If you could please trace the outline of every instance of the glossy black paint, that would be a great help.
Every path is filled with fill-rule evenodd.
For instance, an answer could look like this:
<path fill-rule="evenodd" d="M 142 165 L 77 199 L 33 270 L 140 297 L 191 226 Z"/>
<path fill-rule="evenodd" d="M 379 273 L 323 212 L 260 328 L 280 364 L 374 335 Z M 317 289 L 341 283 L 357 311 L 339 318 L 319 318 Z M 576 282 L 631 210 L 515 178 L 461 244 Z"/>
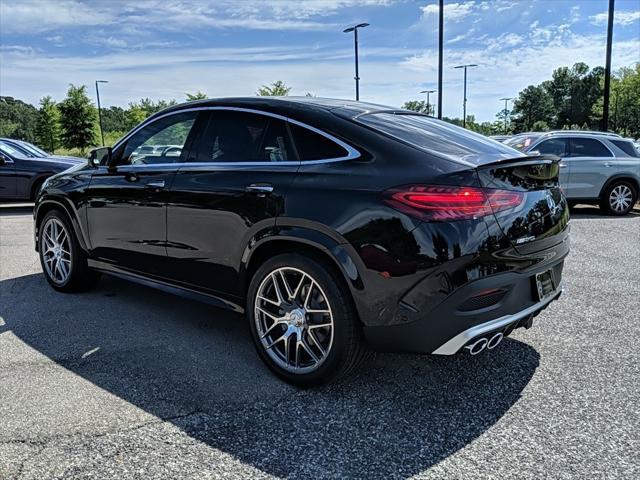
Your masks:
<path fill-rule="evenodd" d="M 121 146 L 114 147 L 113 165 L 83 166 L 50 179 L 38 198 L 35 213 L 36 227 L 46 210 L 59 202 L 69 214 L 94 267 L 197 295 L 204 295 L 240 312 L 244 306 L 246 289 L 252 273 L 263 259 L 278 252 L 299 251 L 319 258 L 340 273 L 352 296 L 369 341 L 377 348 L 429 352 L 467 327 L 524 309 L 536 302 L 532 279 L 536 272 L 554 267 L 560 281 L 563 260 L 568 252 L 568 207 L 551 173 L 537 185 L 523 184 L 522 163 L 532 159 L 514 150 L 512 160 L 474 158 L 473 165 L 461 158 L 459 162 L 394 139 L 358 122 L 358 116 L 387 107 L 338 100 L 249 98 L 200 101 L 170 108 L 149 119 L 186 109 L 219 107 L 246 108 L 284 116 L 332 135 L 359 152 L 358 158 L 332 162 L 184 164 L 136 167 L 115 165 Z M 423 222 L 383 204 L 382 193 L 393 186 L 412 184 L 482 187 L 490 183 L 525 192 L 525 201 L 518 209 L 475 219 L 450 222 Z M 457 310 L 470 296 L 496 286 L 508 291 L 504 299 L 493 307 L 471 314 Z M 250 191 L 249 185 L 272 185 L 272 193 Z M 147 183 L 163 179 L 165 188 L 150 188 Z"/>
<path fill-rule="evenodd" d="M 58 157 L 31 157 L 16 148 L 13 154 L 6 151 L 0 151 L 1 156 L 0 163 L 0 199 L 20 199 L 29 200 L 34 198 L 38 189 L 44 180 L 71 167 L 80 163 L 77 159 Z"/>

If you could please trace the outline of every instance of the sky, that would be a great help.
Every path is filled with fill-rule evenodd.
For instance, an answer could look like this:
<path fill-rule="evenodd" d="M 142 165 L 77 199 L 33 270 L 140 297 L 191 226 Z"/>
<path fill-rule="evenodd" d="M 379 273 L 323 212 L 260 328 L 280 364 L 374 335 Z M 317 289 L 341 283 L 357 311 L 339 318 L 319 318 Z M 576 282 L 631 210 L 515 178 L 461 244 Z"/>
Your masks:
<path fill-rule="evenodd" d="M 0 95 L 11 96 L 35 104 L 46 94 L 61 101 L 69 84 L 86 84 L 93 99 L 96 78 L 110 82 L 101 86 L 101 104 L 125 106 L 141 98 L 185 100 L 185 92 L 204 91 L 209 97 L 252 96 L 260 86 L 280 79 L 292 87 L 291 94 L 354 99 L 353 34 L 341 33 L 345 27 L 362 22 L 370 23 L 360 34 L 360 100 L 400 107 L 406 100 L 425 99 L 420 90 L 437 88 L 437 0 L 134 0 L 0 0 Z M 462 71 L 452 67 L 465 63 L 479 64 L 468 72 L 468 113 L 483 121 L 492 120 L 503 105 L 499 98 L 516 96 L 524 87 L 549 79 L 555 68 L 581 61 L 591 66 L 604 65 L 608 0 L 445 0 L 443 115 L 462 117 Z M 612 64 L 614 70 L 640 61 L 640 0 L 616 0 Z"/>

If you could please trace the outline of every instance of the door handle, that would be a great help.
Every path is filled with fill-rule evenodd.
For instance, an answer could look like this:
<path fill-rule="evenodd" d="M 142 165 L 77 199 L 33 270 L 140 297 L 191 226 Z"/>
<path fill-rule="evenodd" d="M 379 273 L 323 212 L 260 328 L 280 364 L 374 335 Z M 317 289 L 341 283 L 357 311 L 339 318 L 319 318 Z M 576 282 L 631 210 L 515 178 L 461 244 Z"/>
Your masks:
<path fill-rule="evenodd" d="M 146 183 L 145 187 L 147 188 L 154 189 L 161 189 L 165 187 L 165 181 L 163 180 L 159 180 L 157 181 L 151 181 L 147 183 Z"/>
<path fill-rule="evenodd" d="M 612 165 L 612 163 L 610 162 L 604 162 L 604 166 L 607 167 L 611 167 Z"/>
<path fill-rule="evenodd" d="M 257 184 L 253 184 L 246 186 L 245 191 L 249 192 L 265 194 L 272 193 L 274 189 L 272 185 L 268 184 L 260 183 L 255 183 Z"/>
<path fill-rule="evenodd" d="M 559 166 L 561 168 L 566 168 L 567 166 L 567 164 L 565 163 L 560 163 Z"/>

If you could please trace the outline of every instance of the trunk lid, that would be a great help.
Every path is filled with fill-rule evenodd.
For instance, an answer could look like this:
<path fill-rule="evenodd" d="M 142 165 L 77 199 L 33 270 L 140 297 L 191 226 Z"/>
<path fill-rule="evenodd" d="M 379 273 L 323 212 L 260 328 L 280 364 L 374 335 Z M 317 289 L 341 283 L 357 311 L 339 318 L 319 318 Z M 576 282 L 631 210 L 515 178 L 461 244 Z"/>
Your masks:
<path fill-rule="evenodd" d="M 568 233 L 569 211 L 567 202 L 560 188 L 558 179 L 559 167 L 559 158 L 552 156 L 531 156 L 480 164 L 477 169 L 481 185 L 486 188 L 522 192 L 523 201 L 515 208 L 494 212 L 495 217 L 501 229 L 518 253 L 525 254 L 534 253 L 551 247 L 565 240 Z"/>

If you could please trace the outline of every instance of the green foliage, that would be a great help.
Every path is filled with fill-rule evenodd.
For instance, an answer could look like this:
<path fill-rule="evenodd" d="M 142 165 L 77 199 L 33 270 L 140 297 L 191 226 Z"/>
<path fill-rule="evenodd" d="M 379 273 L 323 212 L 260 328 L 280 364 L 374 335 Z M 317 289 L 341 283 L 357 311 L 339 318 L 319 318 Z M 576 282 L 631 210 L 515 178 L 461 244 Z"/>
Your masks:
<path fill-rule="evenodd" d="M 427 110 L 426 101 L 414 100 L 410 100 L 412 101 L 408 101 L 403 104 L 402 108 L 420 113 L 428 113 Z"/>
<path fill-rule="evenodd" d="M 257 95 L 260 96 L 288 96 L 288 95 L 292 88 L 287 86 L 283 81 L 277 80 L 268 86 L 264 85 L 258 90 Z"/>
<path fill-rule="evenodd" d="M 207 99 L 208 97 L 206 93 L 199 91 L 194 94 L 186 93 L 186 99 L 187 101 L 191 101 Z"/>
<path fill-rule="evenodd" d="M 162 100 L 155 102 L 148 98 L 144 98 L 137 102 L 130 103 L 128 108 L 125 113 L 125 117 L 124 130 L 130 130 L 136 126 L 141 122 L 150 116 L 166 108 L 177 104 L 176 100 L 173 99 L 168 101 Z"/>
<path fill-rule="evenodd" d="M 126 119 L 126 113 L 124 109 L 116 106 L 113 106 L 108 108 L 102 108 L 102 125 L 104 130 L 105 140 L 109 133 L 114 132 L 120 132 L 125 129 Z"/>
<path fill-rule="evenodd" d="M 7 96 L 0 96 L 0 133 L 4 136 L 9 136 L 34 143 L 36 142 L 36 128 L 38 117 L 38 111 L 35 107 L 24 102 Z"/>
<path fill-rule="evenodd" d="M 66 97 L 59 105 L 60 115 L 60 121 L 62 129 L 62 144 L 67 148 L 76 148 L 83 152 L 89 148 L 96 145 L 96 135 L 97 111 L 86 92 L 86 86 L 76 86 L 71 84 Z"/>
<path fill-rule="evenodd" d="M 542 120 L 537 120 L 539 121 L 534 122 L 531 130 L 537 132 L 545 132 L 550 130 L 549 126 L 546 122 Z"/>
<path fill-rule="evenodd" d="M 60 112 L 56 103 L 50 96 L 45 96 L 40 101 L 39 115 L 36 130 L 37 142 L 41 147 L 50 152 L 54 152 L 60 146 L 61 128 L 61 119 Z"/>
<path fill-rule="evenodd" d="M 553 101 L 551 96 L 543 85 L 536 86 L 530 85 L 520 92 L 513 105 L 512 116 L 513 128 L 514 132 L 534 131 L 534 124 L 538 121 L 542 121 L 549 125 L 552 122 L 554 109 Z"/>

